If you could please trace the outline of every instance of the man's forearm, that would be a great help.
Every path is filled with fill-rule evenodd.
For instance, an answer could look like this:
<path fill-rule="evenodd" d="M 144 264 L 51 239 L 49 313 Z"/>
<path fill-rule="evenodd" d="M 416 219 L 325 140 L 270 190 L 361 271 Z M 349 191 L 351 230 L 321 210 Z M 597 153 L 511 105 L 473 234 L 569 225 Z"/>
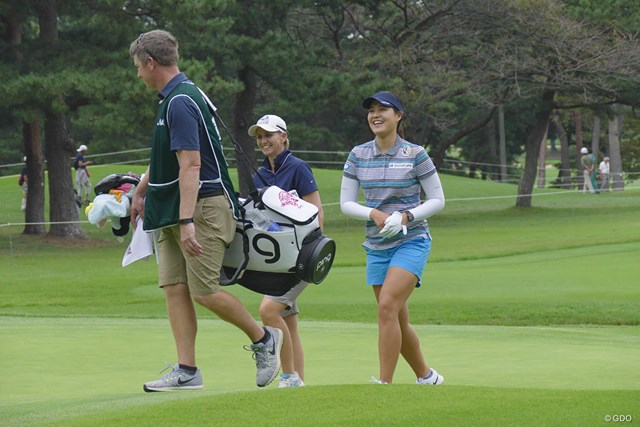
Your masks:
<path fill-rule="evenodd" d="M 178 155 L 180 163 L 179 179 L 180 197 L 179 218 L 192 218 L 193 216 L 199 188 L 200 166 L 200 153 L 196 151 L 191 151 L 181 150 Z"/>

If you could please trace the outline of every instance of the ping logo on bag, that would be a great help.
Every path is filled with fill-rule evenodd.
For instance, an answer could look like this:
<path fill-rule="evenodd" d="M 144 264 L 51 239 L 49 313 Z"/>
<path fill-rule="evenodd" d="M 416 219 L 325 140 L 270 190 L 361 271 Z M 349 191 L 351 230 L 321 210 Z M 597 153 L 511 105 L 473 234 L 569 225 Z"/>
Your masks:
<path fill-rule="evenodd" d="M 322 273 L 323 273 L 327 266 L 330 265 L 332 258 L 333 254 L 329 253 L 322 259 L 316 264 L 316 271 Z"/>

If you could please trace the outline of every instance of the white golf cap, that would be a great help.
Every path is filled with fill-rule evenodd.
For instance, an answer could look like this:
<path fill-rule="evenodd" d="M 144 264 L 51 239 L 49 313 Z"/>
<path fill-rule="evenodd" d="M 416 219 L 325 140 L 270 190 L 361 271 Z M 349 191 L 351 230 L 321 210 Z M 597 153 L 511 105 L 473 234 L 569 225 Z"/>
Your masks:
<path fill-rule="evenodd" d="M 87 146 L 85 145 L 81 145 L 77 150 L 77 152 L 86 151 L 88 150 Z"/>
<path fill-rule="evenodd" d="M 582 154 L 586 154 L 588 153 L 588 149 L 586 147 L 582 147 L 580 151 Z"/>
<path fill-rule="evenodd" d="M 248 133 L 251 136 L 256 136 L 257 129 L 260 128 L 268 132 L 287 132 L 287 128 L 286 124 L 284 120 L 278 116 L 274 115 L 265 115 L 258 120 L 257 123 L 249 128 Z"/>

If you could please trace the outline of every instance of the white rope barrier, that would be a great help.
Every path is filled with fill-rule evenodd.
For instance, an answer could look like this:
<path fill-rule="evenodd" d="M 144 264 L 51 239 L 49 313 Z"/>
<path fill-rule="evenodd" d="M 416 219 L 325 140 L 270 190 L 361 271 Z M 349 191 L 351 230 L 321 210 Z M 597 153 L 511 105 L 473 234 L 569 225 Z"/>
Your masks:
<path fill-rule="evenodd" d="M 445 172 L 451 172 L 455 174 L 463 173 L 464 170 L 468 170 L 472 166 L 484 166 L 496 169 L 496 171 L 489 171 L 484 168 L 477 168 L 483 173 L 488 176 L 497 176 L 493 181 L 506 182 L 515 182 L 519 181 L 519 174 L 508 173 L 504 180 L 496 178 L 500 176 L 499 169 L 504 168 L 522 170 L 523 166 L 519 164 L 513 165 L 509 164 L 505 165 L 494 163 L 481 162 L 444 158 L 442 163 L 469 165 L 464 169 L 459 169 L 440 167 L 438 171 Z M 314 160 L 312 159 L 304 160 L 311 164 L 326 165 L 334 165 L 338 166 L 343 165 L 349 153 L 348 151 L 308 150 L 295 150 L 295 154 L 312 154 L 333 155 L 340 156 L 340 160 Z M 93 159 L 110 156 L 115 156 L 125 154 L 148 152 L 152 149 L 148 146 L 147 148 L 133 149 L 86 155 L 86 159 Z M 148 163 L 150 159 L 146 158 L 140 159 L 106 163 L 100 166 L 133 164 Z M 12 167 L 21 167 L 25 163 L 13 163 L 9 164 L 0 165 L 0 169 Z M 640 172 L 621 172 L 623 176 L 632 178 L 633 176 L 640 175 Z M 223 146 L 223 150 L 229 152 L 235 152 L 234 147 Z M 567 170 L 571 173 L 564 179 L 571 179 L 575 177 L 571 175 L 572 170 Z M 229 163 L 233 163 L 237 160 L 233 158 L 228 158 Z M 260 153 L 260 150 L 256 147 L 253 152 Z M 559 173 L 568 169 L 556 169 Z M 262 160 L 257 159 L 257 163 L 260 164 Z"/>

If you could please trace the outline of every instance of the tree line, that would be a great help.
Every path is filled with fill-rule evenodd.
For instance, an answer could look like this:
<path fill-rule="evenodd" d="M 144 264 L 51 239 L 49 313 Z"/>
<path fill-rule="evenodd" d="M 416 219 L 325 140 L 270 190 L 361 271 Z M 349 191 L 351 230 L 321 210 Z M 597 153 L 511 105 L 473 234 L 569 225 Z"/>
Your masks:
<path fill-rule="evenodd" d="M 542 140 L 551 132 L 569 137 L 562 143 L 561 170 L 568 170 L 590 132 L 592 148 L 611 157 L 612 175 L 623 172 L 623 161 L 637 165 L 640 128 L 631 114 L 640 101 L 639 5 L 629 0 L 437 0 L 433 1 L 375 0 L 342 1 L 276 0 L 257 2 L 246 0 L 7 0 L 0 4 L 1 55 L 0 120 L 0 162 L 12 163 L 26 154 L 31 188 L 25 220 L 29 223 L 44 223 L 44 167 L 46 158 L 50 204 L 51 235 L 84 238 L 74 200 L 71 162 L 78 144 L 88 144 L 92 153 L 149 147 L 156 105 L 155 96 L 137 78 L 127 46 L 140 34 L 158 27 L 172 32 L 180 40 L 180 68 L 210 95 L 226 125 L 251 162 L 255 163 L 254 143 L 245 130 L 263 114 L 272 113 L 283 116 L 289 125 L 292 149 L 346 150 L 371 138 L 360 101 L 377 90 L 391 90 L 404 99 L 408 115 L 403 130 L 407 140 L 425 146 L 438 166 L 453 153 L 462 160 L 506 165 L 524 155 L 523 173 L 518 185 L 517 207 L 530 207 Z M 246 195 L 250 178 L 250 168 L 239 168 L 239 191 Z M 44 225 L 28 225 L 24 233 L 45 233 Z"/>

